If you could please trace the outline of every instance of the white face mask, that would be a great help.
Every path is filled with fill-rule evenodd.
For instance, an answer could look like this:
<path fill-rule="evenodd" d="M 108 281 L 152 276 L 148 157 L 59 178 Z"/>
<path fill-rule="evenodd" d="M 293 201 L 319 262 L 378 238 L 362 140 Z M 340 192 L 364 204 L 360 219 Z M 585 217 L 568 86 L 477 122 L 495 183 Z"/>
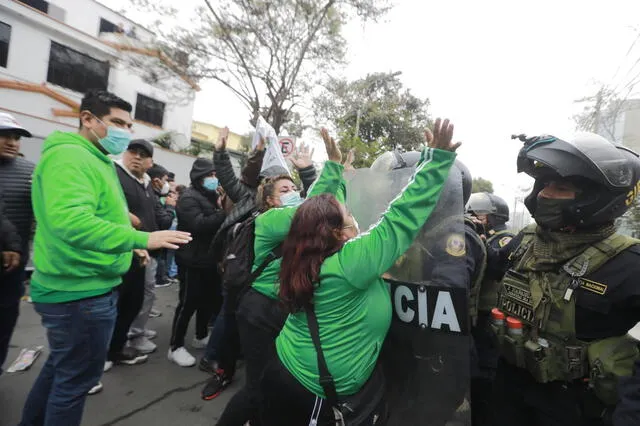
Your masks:
<path fill-rule="evenodd" d="M 170 190 L 170 186 L 168 182 L 164 182 L 163 186 L 160 191 L 161 196 L 162 195 L 166 195 L 168 194 Z"/>
<path fill-rule="evenodd" d="M 280 196 L 280 200 L 283 207 L 295 207 L 299 205 L 304 201 L 301 197 L 299 192 L 295 191 L 291 191 L 287 193 Z"/>

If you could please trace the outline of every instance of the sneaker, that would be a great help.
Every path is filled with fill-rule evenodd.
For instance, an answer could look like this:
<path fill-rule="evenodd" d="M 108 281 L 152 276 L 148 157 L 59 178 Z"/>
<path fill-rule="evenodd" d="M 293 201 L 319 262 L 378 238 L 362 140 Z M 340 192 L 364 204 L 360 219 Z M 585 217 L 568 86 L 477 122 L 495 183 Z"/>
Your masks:
<path fill-rule="evenodd" d="M 124 347 L 121 353 L 114 354 L 110 356 L 111 360 L 114 364 L 135 365 L 147 362 L 148 356 L 135 349 L 132 347 Z"/>
<path fill-rule="evenodd" d="M 194 338 L 191 345 L 194 349 L 203 349 L 207 347 L 209 339 L 209 336 L 204 337 L 206 338 L 200 339 Z"/>
<path fill-rule="evenodd" d="M 201 393 L 202 400 L 211 400 L 219 396 L 222 391 L 231 383 L 231 379 L 226 376 L 222 370 L 218 370 L 213 376 L 206 384 Z"/>
<path fill-rule="evenodd" d="M 103 384 L 100 382 L 99 382 L 89 390 L 87 394 L 90 395 L 94 395 L 102 391 L 103 389 Z"/>
<path fill-rule="evenodd" d="M 162 288 L 170 286 L 172 283 L 168 280 L 165 281 L 160 283 L 156 283 L 154 287 L 157 288 Z"/>
<path fill-rule="evenodd" d="M 138 336 L 128 341 L 128 346 L 136 350 L 142 354 L 148 354 L 153 352 L 157 349 L 157 345 L 150 341 L 147 337 L 143 336 Z"/>
<path fill-rule="evenodd" d="M 127 335 L 127 338 L 130 339 L 130 340 L 142 335 L 148 339 L 155 339 L 157 336 L 157 331 L 149 329 L 144 329 L 141 334 L 130 331 Z"/>
<path fill-rule="evenodd" d="M 200 360 L 198 367 L 201 371 L 211 374 L 216 374 L 216 373 L 219 369 L 219 367 L 218 362 L 214 360 L 210 361 L 203 357 Z"/>
<path fill-rule="evenodd" d="M 173 362 L 180 366 L 185 367 L 190 367 L 196 365 L 196 360 L 184 347 L 180 347 L 172 351 L 173 350 L 169 349 L 168 354 L 168 359 Z"/>
<path fill-rule="evenodd" d="M 113 366 L 113 361 L 107 360 L 104 365 L 103 373 L 104 372 L 108 372 Z"/>
<path fill-rule="evenodd" d="M 152 308 L 150 311 L 149 316 L 149 318 L 156 318 L 162 316 L 162 312 L 161 312 L 157 310 Z"/>

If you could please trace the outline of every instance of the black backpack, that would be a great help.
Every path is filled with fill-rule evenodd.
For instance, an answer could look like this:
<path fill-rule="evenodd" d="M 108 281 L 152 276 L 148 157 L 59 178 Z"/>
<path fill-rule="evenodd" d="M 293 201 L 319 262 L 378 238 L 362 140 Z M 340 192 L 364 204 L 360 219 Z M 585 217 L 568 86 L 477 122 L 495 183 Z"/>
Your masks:
<path fill-rule="evenodd" d="M 272 261 L 281 257 L 281 244 L 271 251 L 267 257 L 252 274 L 251 272 L 254 262 L 254 251 L 255 223 L 258 213 L 254 213 L 247 219 L 234 225 L 228 234 L 226 248 L 222 268 L 222 283 L 225 290 L 229 308 L 235 310 L 240 299 L 264 270 Z"/>

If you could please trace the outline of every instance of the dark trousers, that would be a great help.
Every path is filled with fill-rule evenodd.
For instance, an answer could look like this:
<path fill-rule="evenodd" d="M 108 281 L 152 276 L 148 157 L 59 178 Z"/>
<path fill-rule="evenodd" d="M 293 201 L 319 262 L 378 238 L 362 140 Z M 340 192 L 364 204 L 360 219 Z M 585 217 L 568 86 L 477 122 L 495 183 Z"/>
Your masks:
<path fill-rule="evenodd" d="M 536 383 L 532 376 L 526 371 L 512 366 L 501 360 L 498 365 L 492 402 L 493 419 L 492 426 L 606 426 L 612 424 L 600 416 L 607 411 L 583 382 L 570 383 L 554 382 L 546 384 Z"/>
<path fill-rule="evenodd" d="M 119 288 L 118 309 L 116 322 L 108 353 L 108 359 L 112 360 L 113 355 L 121 353 L 127 341 L 127 335 L 131 325 L 137 316 L 141 309 L 143 304 L 145 287 L 145 268 L 141 266 L 138 258 L 134 256 L 131 267 L 123 277 L 123 282 Z"/>
<path fill-rule="evenodd" d="M 0 375 L 2 372 L 2 367 L 6 359 L 10 342 L 19 314 L 20 300 L 24 292 L 24 266 L 19 264 L 19 267 L 12 271 L 7 273 L 3 271 L 0 274 Z"/>
<path fill-rule="evenodd" d="M 495 378 L 496 371 L 499 355 L 496 338 L 490 327 L 490 312 L 480 311 L 478 314 L 477 324 L 471 330 L 475 351 L 473 352 L 471 370 L 471 384 L 470 389 L 472 426 L 479 426 L 492 425 L 491 412 L 491 402 L 493 382 Z"/>
<path fill-rule="evenodd" d="M 316 396 L 301 385 L 282 364 L 276 355 L 269 362 L 265 368 L 260 385 L 261 398 L 260 403 L 261 426 L 295 426 L 308 425 L 317 402 Z M 318 425 L 334 426 L 336 422 L 333 415 L 333 409 L 324 400 L 318 421 Z"/>
<path fill-rule="evenodd" d="M 168 281 L 167 268 L 166 256 L 167 256 L 167 249 L 161 249 L 156 259 L 157 263 L 156 278 L 156 284 L 163 284 Z"/>
<path fill-rule="evenodd" d="M 267 364 L 275 355 L 275 340 L 283 326 L 287 316 L 281 309 L 278 301 L 265 296 L 251 288 L 243 297 L 240 302 L 236 316 L 240 341 L 245 360 L 246 372 L 246 382 L 245 387 L 235 394 L 229 402 L 219 420 L 216 426 L 242 426 L 249 420 L 252 426 L 260 426 L 258 407 L 260 403 L 260 383 L 263 372 Z"/>
<path fill-rule="evenodd" d="M 29 394 L 23 410 L 23 416 L 20 426 L 80 426 L 87 392 L 99 381 L 102 375 L 108 347 L 116 319 L 117 303 L 117 292 L 110 292 L 103 296 L 64 303 L 34 303 L 35 310 L 39 313 L 46 331 L 49 345 L 49 355 Z"/>
<path fill-rule="evenodd" d="M 184 346 L 185 337 L 191 317 L 196 313 L 196 338 L 201 339 L 207 337 L 209 321 L 214 314 L 218 314 L 222 304 L 222 300 L 219 276 L 215 268 L 194 268 L 186 266 L 179 266 L 179 272 L 180 278 L 179 301 L 173 321 L 171 343 L 171 350 Z"/>

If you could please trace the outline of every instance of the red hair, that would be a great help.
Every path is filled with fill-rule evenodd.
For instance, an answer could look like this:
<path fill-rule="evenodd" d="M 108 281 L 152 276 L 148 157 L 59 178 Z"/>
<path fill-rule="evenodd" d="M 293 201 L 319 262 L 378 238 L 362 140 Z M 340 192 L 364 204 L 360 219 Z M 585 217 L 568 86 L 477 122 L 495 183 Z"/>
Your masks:
<path fill-rule="evenodd" d="M 308 199 L 299 207 L 292 220 L 289 233 L 283 244 L 280 277 L 279 297 L 284 303 L 288 312 L 296 312 L 308 306 L 312 302 L 315 286 L 318 282 L 321 265 L 327 257 L 337 252 L 342 246 L 341 231 L 344 225 L 343 213 L 340 204 L 333 195 L 323 194 Z"/>

